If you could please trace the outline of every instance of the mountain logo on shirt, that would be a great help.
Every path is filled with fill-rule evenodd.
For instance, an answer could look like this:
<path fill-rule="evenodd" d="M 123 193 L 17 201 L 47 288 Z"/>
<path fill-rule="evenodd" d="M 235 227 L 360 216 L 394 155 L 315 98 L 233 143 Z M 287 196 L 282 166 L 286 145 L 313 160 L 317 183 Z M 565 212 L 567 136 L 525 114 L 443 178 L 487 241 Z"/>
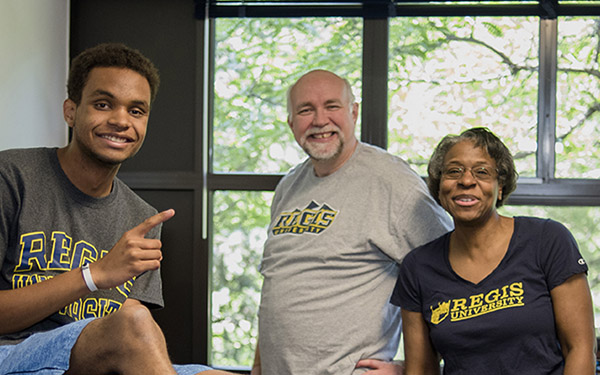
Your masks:
<path fill-rule="evenodd" d="M 277 235 L 289 233 L 292 234 L 305 234 L 303 233 L 319 234 L 329 227 L 333 222 L 338 212 L 326 204 L 320 205 L 316 202 L 312 201 L 305 208 L 301 209 L 296 208 L 292 211 L 280 213 L 274 222 L 272 230 L 273 235 Z"/>

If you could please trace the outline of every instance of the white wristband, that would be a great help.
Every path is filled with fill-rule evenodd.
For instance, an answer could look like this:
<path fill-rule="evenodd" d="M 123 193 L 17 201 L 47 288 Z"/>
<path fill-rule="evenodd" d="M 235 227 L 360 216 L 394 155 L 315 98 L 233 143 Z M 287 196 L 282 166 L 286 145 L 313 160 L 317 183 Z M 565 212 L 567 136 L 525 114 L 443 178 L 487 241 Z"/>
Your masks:
<path fill-rule="evenodd" d="M 84 281 L 91 292 L 97 291 L 98 289 L 93 280 L 90 269 L 89 268 L 89 263 L 85 263 L 81 268 L 81 270 Z"/>

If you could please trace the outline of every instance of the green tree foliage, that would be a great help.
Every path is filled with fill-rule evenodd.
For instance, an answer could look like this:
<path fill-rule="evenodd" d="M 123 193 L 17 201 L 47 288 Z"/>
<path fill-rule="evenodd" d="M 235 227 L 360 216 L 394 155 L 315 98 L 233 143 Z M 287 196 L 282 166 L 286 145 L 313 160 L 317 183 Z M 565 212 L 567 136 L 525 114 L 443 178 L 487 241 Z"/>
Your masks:
<path fill-rule="evenodd" d="M 557 105 L 557 127 L 556 160 L 557 177 L 570 178 L 600 178 L 600 167 L 597 162 L 600 158 L 599 140 L 600 136 L 600 73 L 599 66 L 600 44 L 600 18 L 593 18 L 569 17 L 560 19 L 558 25 L 559 40 L 558 44 Z"/>
<path fill-rule="evenodd" d="M 408 18 L 398 17 L 390 21 L 389 124 L 389 151 L 402 156 L 422 175 L 426 175 L 426 166 L 433 149 L 442 137 L 450 133 L 455 134 L 473 126 L 486 126 L 505 140 L 510 148 L 520 152 L 516 156 L 519 172 L 524 176 L 535 176 L 537 115 L 538 18 L 533 17 L 512 18 L 468 17 L 436 18 Z"/>
<path fill-rule="evenodd" d="M 257 309 L 260 298 L 260 292 L 262 279 L 258 268 L 262 254 L 262 246 L 266 237 L 270 211 L 269 206 L 273 193 L 269 192 L 240 192 L 234 191 L 222 192 L 213 193 L 213 250 L 212 263 L 212 363 L 222 365 L 243 365 L 250 366 L 253 362 L 257 333 Z"/>

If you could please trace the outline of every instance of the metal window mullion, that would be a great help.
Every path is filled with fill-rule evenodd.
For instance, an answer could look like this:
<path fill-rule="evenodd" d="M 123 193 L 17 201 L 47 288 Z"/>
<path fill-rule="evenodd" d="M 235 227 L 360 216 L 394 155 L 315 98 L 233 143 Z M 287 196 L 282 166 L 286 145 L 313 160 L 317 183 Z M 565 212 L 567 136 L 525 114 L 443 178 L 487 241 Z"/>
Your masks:
<path fill-rule="evenodd" d="M 544 183 L 554 179 L 555 165 L 556 112 L 556 83 L 557 61 L 557 19 L 540 19 L 539 72 L 538 111 L 538 139 L 537 162 L 537 177 L 542 179 Z"/>
<path fill-rule="evenodd" d="M 388 100 L 387 96 L 388 60 L 389 18 L 381 19 L 364 19 L 363 32 L 363 56 L 362 79 L 361 141 L 387 149 L 387 106 Z"/>
<path fill-rule="evenodd" d="M 200 217 L 199 226 L 194 218 L 193 239 L 193 280 L 194 298 L 192 302 L 192 313 L 194 317 L 192 329 L 192 358 L 195 362 L 208 363 L 210 356 L 210 324 L 211 264 L 210 223 L 212 219 L 210 195 L 208 188 L 208 177 L 212 162 L 211 154 L 212 140 L 212 96 L 214 61 L 214 22 L 207 17 L 205 12 L 205 18 L 197 20 L 196 35 L 196 57 L 197 61 L 196 76 L 196 117 L 195 122 L 196 132 L 201 138 L 198 144 L 194 174 L 198 183 L 193 188 L 194 204 L 194 217 Z"/>

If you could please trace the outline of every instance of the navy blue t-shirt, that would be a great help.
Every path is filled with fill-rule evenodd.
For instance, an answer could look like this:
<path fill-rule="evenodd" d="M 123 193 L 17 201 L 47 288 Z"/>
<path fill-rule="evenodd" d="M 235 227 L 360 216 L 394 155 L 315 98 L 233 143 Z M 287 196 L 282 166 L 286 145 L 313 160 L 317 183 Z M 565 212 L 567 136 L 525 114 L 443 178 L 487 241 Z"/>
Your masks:
<path fill-rule="evenodd" d="M 391 301 L 392 303 L 410 311 L 421 312 L 428 325 L 431 339 L 436 350 L 444 359 L 444 374 L 562 374 L 564 363 L 555 327 L 550 291 L 575 274 L 587 272 L 587 266 L 571 233 L 561 224 L 552 220 L 527 217 L 515 217 L 513 234 L 506 255 L 495 270 L 480 282 L 475 284 L 462 278 L 453 271 L 448 258 L 450 233 L 412 251 L 404 259 Z"/>

